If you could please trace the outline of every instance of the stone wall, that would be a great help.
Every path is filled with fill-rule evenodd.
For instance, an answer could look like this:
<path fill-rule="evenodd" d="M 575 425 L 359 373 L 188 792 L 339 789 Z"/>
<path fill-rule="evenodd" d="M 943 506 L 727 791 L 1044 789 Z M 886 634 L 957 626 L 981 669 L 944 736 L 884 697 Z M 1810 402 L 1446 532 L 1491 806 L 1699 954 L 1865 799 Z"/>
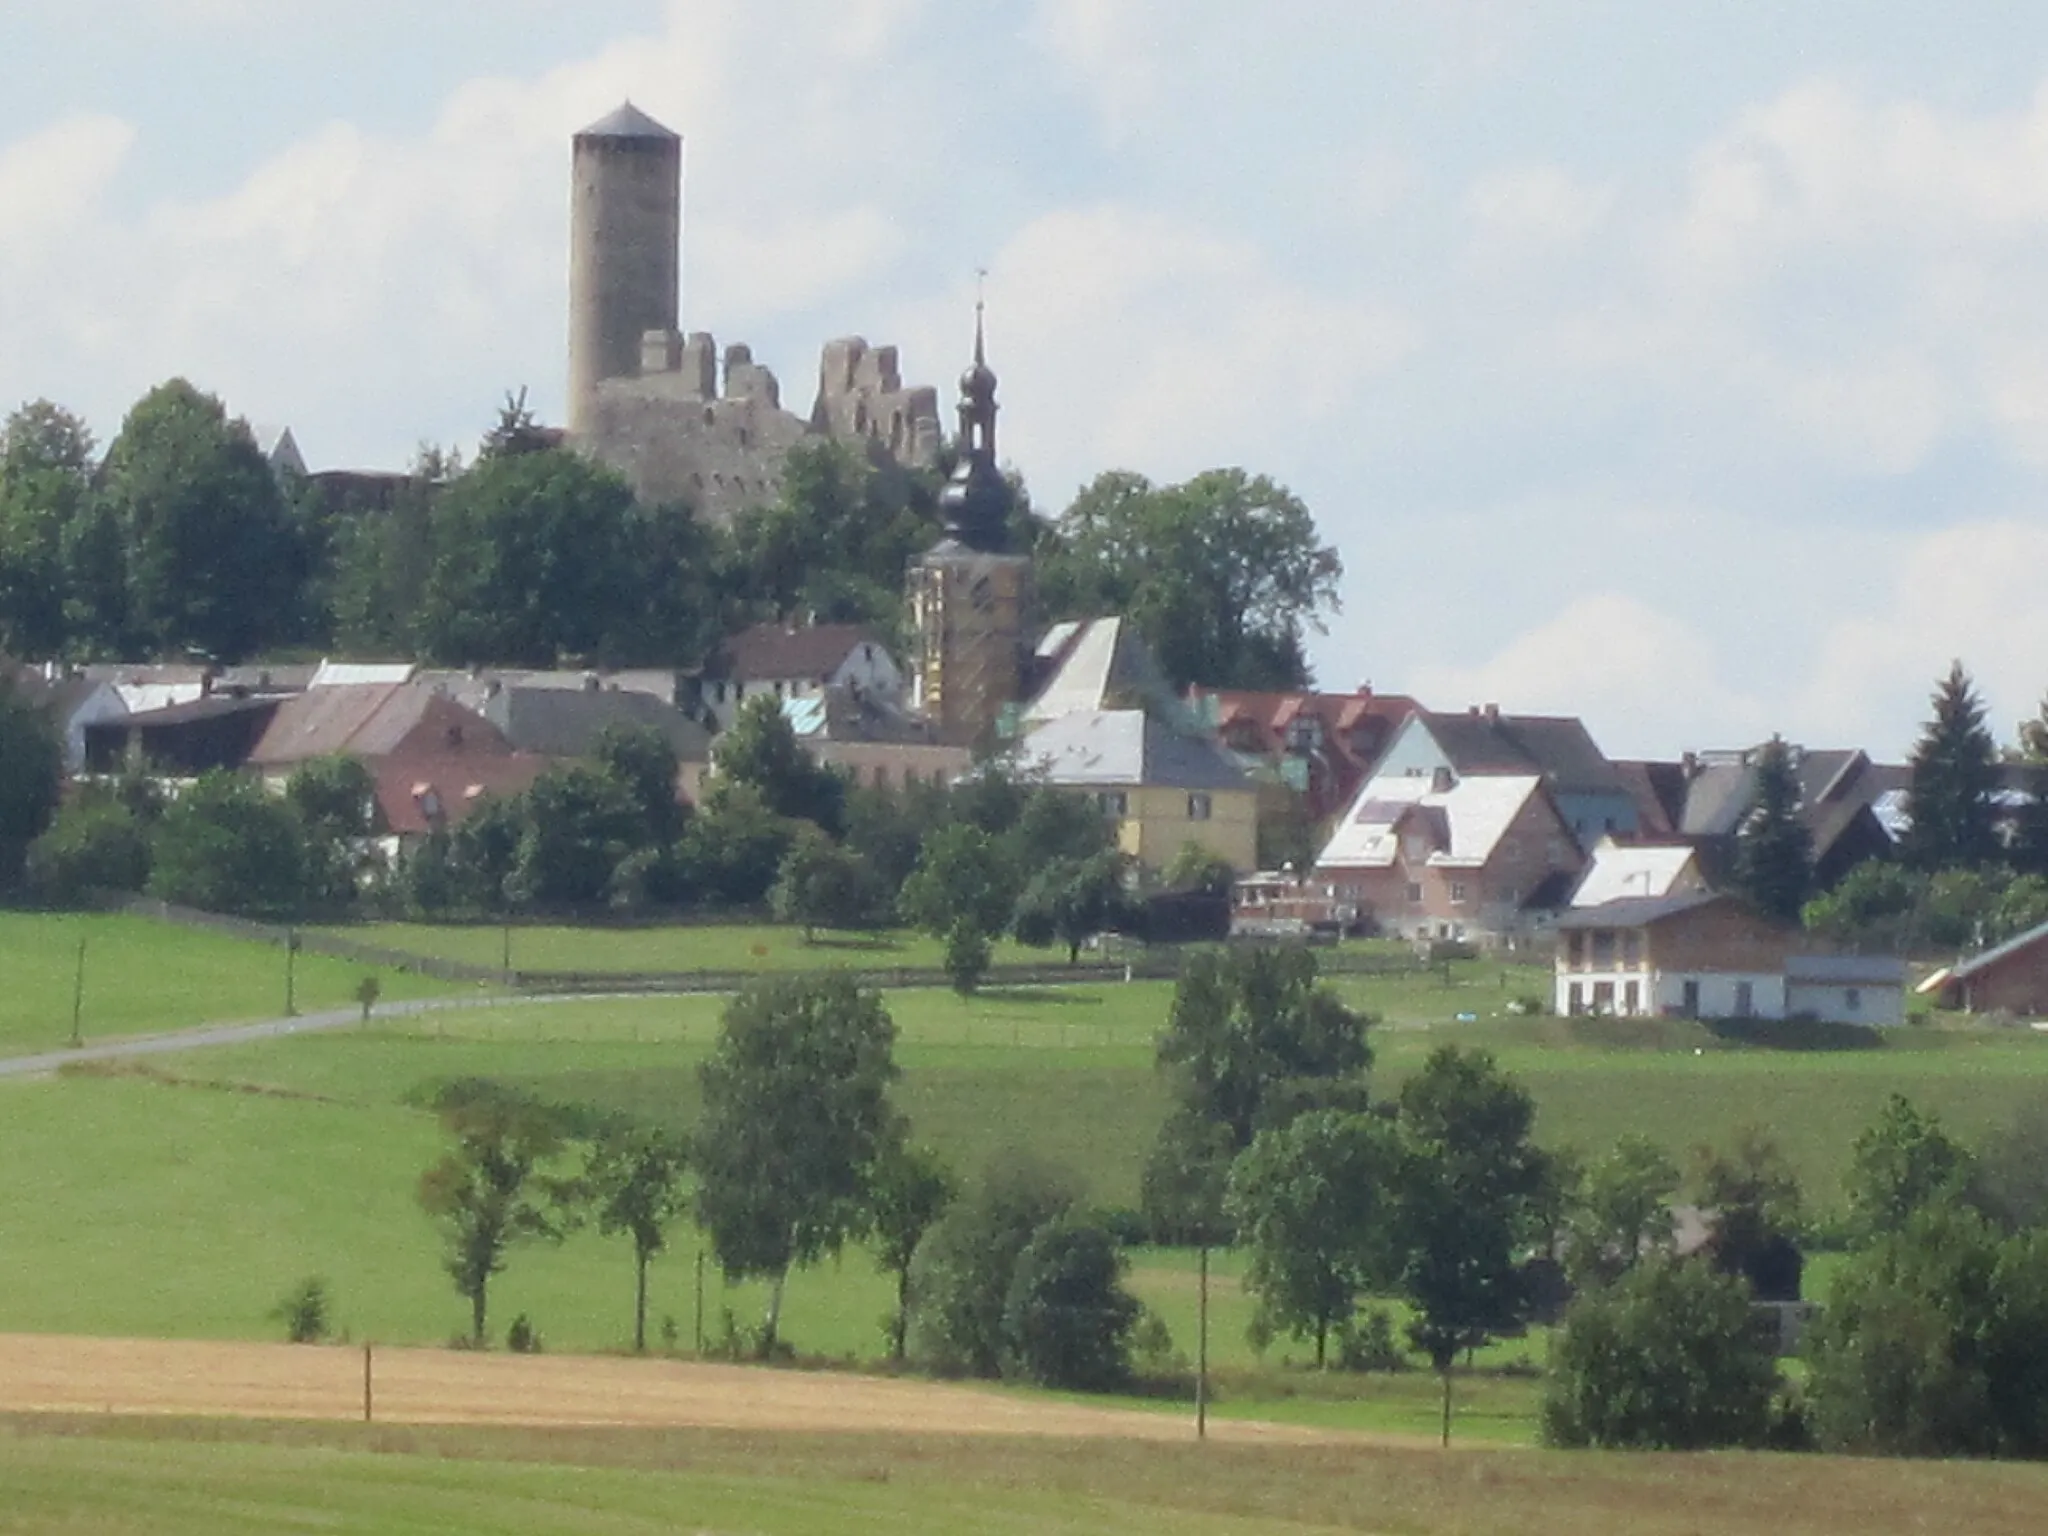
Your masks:
<path fill-rule="evenodd" d="M 823 351 L 819 389 L 809 421 L 783 408 L 778 378 L 743 345 L 728 346 L 721 357 L 710 334 L 650 330 L 642 340 L 639 373 L 599 382 L 588 427 L 577 439 L 595 457 L 624 475 L 644 502 L 683 502 L 707 521 L 723 526 L 748 507 L 772 501 L 780 492 L 782 465 L 791 447 L 820 436 L 860 444 L 878 465 L 922 468 L 935 463 L 942 441 L 935 389 L 903 386 L 895 347 L 870 348 L 861 337 L 833 341 Z"/>

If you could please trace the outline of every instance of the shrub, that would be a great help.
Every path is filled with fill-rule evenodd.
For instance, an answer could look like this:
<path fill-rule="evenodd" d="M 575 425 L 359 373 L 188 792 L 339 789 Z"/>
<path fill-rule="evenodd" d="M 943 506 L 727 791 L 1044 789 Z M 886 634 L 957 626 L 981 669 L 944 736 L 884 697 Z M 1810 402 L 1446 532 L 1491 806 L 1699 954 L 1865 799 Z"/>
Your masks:
<path fill-rule="evenodd" d="M 956 992 L 963 996 L 972 995 L 988 971 L 992 958 L 992 948 L 988 935 L 970 918 L 963 917 L 949 928 L 945 941 L 943 966 Z"/>
<path fill-rule="evenodd" d="M 516 1354 L 537 1354 L 543 1351 L 543 1341 L 527 1314 L 521 1312 L 513 1320 L 507 1332 L 507 1349 Z"/>
<path fill-rule="evenodd" d="M 93 891 L 139 892 L 149 877 L 150 863 L 148 832 L 143 823 L 117 798 L 90 796 L 65 805 L 47 831 L 28 847 L 27 870 L 30 885 L 42 899 L 63 905 L 77 904 Z"/>
<path fill-rule="evenodd" d="M 1553 1446 L 1683 1450 L 1765 1444 L 1772 1428 L 1777 1373 L 1769 1346 L 1753 1326 L 1748 1288 L 1741 1277 L 1719 1274 L 1700 1262 L 1661 1257 L 1645 1261 L 1610 1287 L 1585 1292 L 1569 1311 L 1556 1339 L 1541 1412 L 1543 1437 Z"/>
<path fill-rule="evenodd" d="M 331 1332 L 331 1299 L 326 1282 L 322 1277 L 312 1276 L 303 1280 L 286 1295 L 271 1312 L 271 1317 L 284 1325 L 288 1341 L 297 1344 L 312 1344 L 322 1342 Z"/>
<path fill-rule="evenodd" d="M 1407 1369 L 1409 1361 L 1397 1338 L 1391 1312 L 1383 1307 L 1373 1307 L 1347 1320 L 1336 1329 L 1335 1340 L 1339 1367 L 1346 1371 L 1391 1373 Z"/>
<path fill-rule="evenodd" d="M 1042 1227 L 1017 1259 L 1003 1313 L 1003 1373 L 1051 1388 L 1107 1392 L 1126 1383 L 1130 1373 L 1130 1335 L 1142 1309 L 1123 1287 L 1124 1260 L 1113 1238 L 1100 1226 L 1064 1219 Z"/>
<path fill-rule="evenodd" d="M 1019 1259 L 1039 1231 L 1066 1213 L 1076 1202 L 1075 1184 L 1066 1173 L 1026 1154 L 1011 1154 L 991 1164 L 976 1187 L 954 1202 L 920 1242 L 911 1267 L 912 1314 L 909 1353 L 922 1364 L 941 1373 L 998 1375 L 1005 1355 L 1005 1314 Z"/>

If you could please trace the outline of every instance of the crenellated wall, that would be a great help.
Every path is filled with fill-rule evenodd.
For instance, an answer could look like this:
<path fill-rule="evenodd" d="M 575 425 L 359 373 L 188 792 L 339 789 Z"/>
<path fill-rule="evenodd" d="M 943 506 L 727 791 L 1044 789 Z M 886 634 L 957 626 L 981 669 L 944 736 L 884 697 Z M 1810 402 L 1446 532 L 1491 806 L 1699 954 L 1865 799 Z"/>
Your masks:
<path fill-rule="evenodd" d="M 935 463 L 943 440 L 935 388 L 903 386 L 896 350 L 853 337 L 830 342 L 823 351 L 818 392 L 808 422 L 782 406 L 779 380 L 742 345 L 727 346 L 722 355 L 710 334 L 656 330 L 643 335 L 637 374 L 600 381 L 580 443 L 597 458 L 624 475 L 644 502 L 683 502 L 706 520 L 720 525 L 779 494 L 783 461 L 792 447 L 814 436 L 861 444 L 877 463 L 922 468 Z"/>

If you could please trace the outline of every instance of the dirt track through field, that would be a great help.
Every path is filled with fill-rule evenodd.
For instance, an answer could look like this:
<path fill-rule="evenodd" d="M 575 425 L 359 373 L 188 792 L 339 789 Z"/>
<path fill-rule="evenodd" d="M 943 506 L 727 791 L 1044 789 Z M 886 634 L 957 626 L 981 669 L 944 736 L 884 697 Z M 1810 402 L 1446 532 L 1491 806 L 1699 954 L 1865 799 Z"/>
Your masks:
<path fill-rule="evenodd" d="M 1192 1438 L 1190 1417 L 1069 1404 L 929 1382 L 655 1359 L 471 1354 L 445 1350 L 378 1348 L 372 1354 L 373 1415 L 378 1422 L 719 1428 L 821 1432 L 1014 1435 L 1179 1440 Z M 364 1354 L 362 1348 L 0 1335 L 0 1412 L 97 1413 L 359 1420 L 363 1413 Z M 1363 1438 L 1297 1426 L 1211 1420 L 1211 1435 L 1235 1441 L 1322 1442 Z"/>

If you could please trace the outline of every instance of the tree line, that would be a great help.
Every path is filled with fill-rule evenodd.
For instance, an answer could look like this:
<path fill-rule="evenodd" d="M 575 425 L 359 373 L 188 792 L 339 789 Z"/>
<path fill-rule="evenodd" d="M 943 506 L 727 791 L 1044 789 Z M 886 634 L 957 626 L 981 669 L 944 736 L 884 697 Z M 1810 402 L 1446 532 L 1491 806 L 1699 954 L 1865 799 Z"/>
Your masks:
<path fill-rule="evenodd" d="M 0 821 L 0 852 L 15 847 L 14 868 L 29 894 L 51 904 L 76 904 L 99 892 L 143 892 L 177 904 L 276 921 L 338 920 L 360 915 L 447 920 L 650 915 L 690 910 L 768 912 L 812 937 L 821 930 L 864 931 L 907 925 L 938 937 L 957 984 L 970 990 L 989 967 L 994 939 L 1007 933 L 1034 947 L 1063 947 L 1071 961 L 1094 934 L 1140 929 L 1136 872 L 1093 803 L 989 766 L 953 785 L 859 786 L 809 758 L 771 698 L 751 700 L 721 741 L 717 771 L 696 806 L 677 799 L 678 761 L 669 742 L 651 727 L 615 727 L 601 733 L 590 762 L 551 765 L 524 792 L 487 797 L 454 827 L 437 828 L 391 857 L 376 838 L 375 781 L 359 760 L 319 758 L 296 769 L 275 797 L 249 776 L 212 771 L 171 797 L 138 768 L 79 786 L 60 806 L 54 743 L 36 712 L 0 691 L 0 745 L 16 736 L 35 749 L 0 756 L 9 774 L 34 772 L 36 789 L 14 829 Z M 1226 889 L 1228 868 L 1194 847 L 1158 877 L 1169 890 Z"/>
<path fill-rule="evenodd" d="M 2048 920 L 2048 700 L 2002 749 L 1988 726 L 1985 703 L 1959 660 L 1934 688 L 1929 717 L 1910 756 L 1905 828 L 1894 857 L 1866 860 L 1824 891 L 1815 882 L 1812 835 L 1801 817 L 1801 792 L 1793 750 L 1777 737 L 1758 750 L 1753 806 L 1737 829 L 1730 882 L 1763 915 L 1848 945 L 1891 953 L 1963 950 L 1991 945 Z"/>
<path fill-rule="evenodd" d="M 0 428 L 0 652 L 33 659 L 237 660 L 312 648 L 457 665 L 698 667 L 725 635 L 757 620 L 864 622 L 901 641 L 905 567 L 942 534 L 937 495 L 944 472 L 885 472 L 850 445 L 807 443 L 789 454 L 779 494 L 720 529 L 698 522 L 686 506 L 638 504 L 623 479 L 567 448 L 511 398 L 474 453 L 424 447 L 395 489 L 352 503 L 271 464 L 244 422 L 182 378 L 154 388 L 131 409 L 103 455 L 84 421 L 46 400 L 19 407 Z M 1038 517 L 1018 485 L 1012 543 L 1035 557 L 1044 620 L 1122 612 L 1143 632 L 1176 685 L 1291 688 L 1308 682 L 1304 640 L 1336 607 L 1341 565 L 1299 498 L 1265 477 L 1230 468 L 1164 487 L 1126 473 L 1105 474 L 1057 518 Z"/>

